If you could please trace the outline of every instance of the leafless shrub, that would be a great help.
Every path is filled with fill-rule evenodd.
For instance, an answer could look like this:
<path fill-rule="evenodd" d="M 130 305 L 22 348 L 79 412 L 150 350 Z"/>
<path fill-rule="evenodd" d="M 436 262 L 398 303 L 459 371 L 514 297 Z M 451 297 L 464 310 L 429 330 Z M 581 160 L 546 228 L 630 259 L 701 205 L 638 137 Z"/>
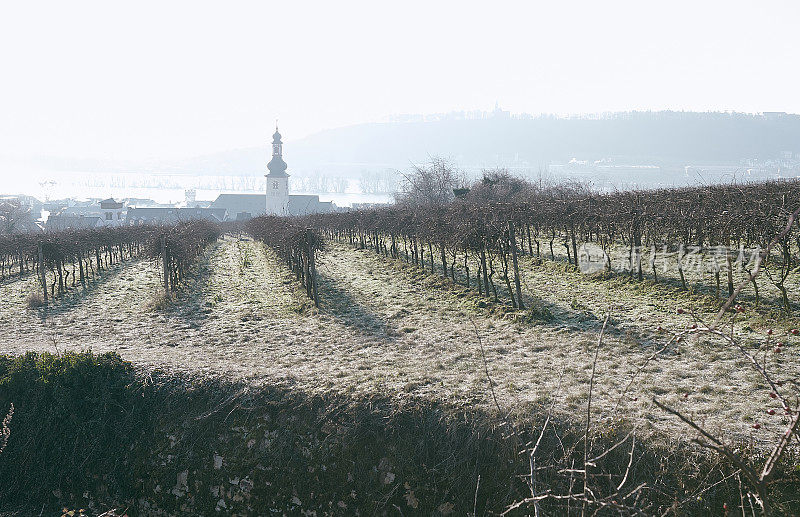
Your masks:
<path fill-rule="evenodd" d="M 25 206 L 18 200 L 2 200 L 0 203 L 0 234 L 6 234 L 8 235 L 21 232 L 25 232 L 29 227 L 33 225 L 33 217 L 30 208 Z"/>
<path fill-rule="evenodd" d="M 398 203 L 411 206 L 440 206 L 451 202 L 454 198 L 453 190 L 463 185 L 464 181 L 461 174 L 453 164 L 444 158 L 432 157 L 428 164 L 420 165 L 413 165 L 412 171 L 407 174 L 401 173 L 404 179 L 401 185 L 400 190 L 396 197 Z"/>
<path fill-rule="evenodd" d="M 527 478 L 531 496 L 515 503 L 505 510 L 504 515 L 523 507 L 532 508 L 536 517 L 543 513 L 541 503 L 548 501 L 554 503 L 563 514 L 579 513 L 583 515 L 595 515 L 601 512 L 608 512 L 623 515 L 646 515 L 653 510 L 649 502 L 640 499 L 646 487 L 645 482 L 631 486 L 632 469 L 636 455 L 636 427 L 625 433 L 621 439 L 597 452 L 594 439 L 600 432 L 592 421 L 592 403 L 597 364 L 605 333 L 610 317 L 610 312 L 604 320 L 594 352 L 582 433 L 567 442 L 559 436 L 557 430 L 548 428 L 560 393 L 563 370 L 559 378 L 557 388 L 536 442 L 527 451 L 530 469 Z M 543 462 L 539 457 L 543 439 L 548 432 L 554 434 L 561 448 L 562 454 Z M 566 492 L 555 490 L 539 483 L 537 478 L 548 471 L 551 479 L 560 479 L 558 485 L 567 487 Z M 601 461 L 626 456 L 625 466 L 613 472 L 602 468 Z M 628 452 L 621 450 L 626 443 L 630 443 Z M 576 485 L 580 486 L 582 490 L 576 490 Z M 576 466 L 576 456 L 580 463 Z"/>
<path fill-rule="evenodd" d="M 764 515 L 772 515 L 775 509 L 770 499 L 769 486 L 777 466 L 784 457 L 793 441 L 797 441 L 800 424 L 800 381 L 792 372 L 772 371 L 769 366 L 769 359 L 783 353 L 783 342 L 774 342 L 771 335 L 756 349 L 750 350 L 742 344 L 735 334 L 736 314 L 745 310 L 738 306 L 735 314 L 730 317 L 728 332 L 705 324 L 696 313 L 687 312 L 694 322 L 688 330 L 677 333 L 672 341 L 679 342 L 689 336 L 707 336 L 719 341 L 728 348 L 736 350 L 761 379 L 762 387 L 770 390 L 765 403 L 766 418 L 782 421 L 767 426 L 757 419 L 752 427 L 758 433 L 761 446 L 771 451 L 763 461 L 758 455 L 743 453 L 737 445 L 726 441 L 724 437 L 705 428 L 691 416 L 654 398 L 653 403 L 659 408 L 676 417 L 698 434 L 694 441 L 703 447 L 717 452 L 729 460 L 743 477 L 748 490 L 748 497 L 752 496 L 760 507 Z M 780 432 L 773 431 L 775 427 L 782 428 Z M 770 407 L 771 401 L 779 407 Z"/>

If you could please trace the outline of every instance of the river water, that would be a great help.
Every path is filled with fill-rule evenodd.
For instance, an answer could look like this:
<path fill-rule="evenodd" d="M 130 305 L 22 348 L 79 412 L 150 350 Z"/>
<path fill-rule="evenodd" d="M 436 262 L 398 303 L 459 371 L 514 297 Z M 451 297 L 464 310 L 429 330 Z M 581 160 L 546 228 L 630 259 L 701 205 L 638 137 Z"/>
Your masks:
<path fill-rule="evenodd" d="M 159 203 L 177 203 L 185 201 L 185 190 L 195 190 L 197 201 L 213 201 L 221 193 L 260 194 L 265 192 L 265 178 L 257 176 L 221 176 L 160 173 L 97 173 L 38 171 L 27 171 L 23 173 L 4 172 L 0 188 L 0 194 L 12 195 L 23 194 L 33 196 L 42 201 L 71 198 L 81 200 L 112 197 L 116 199 L 134 198 L 152 200 Z M 292 194 L 318 194 L 321 201 L 332 201 L 338 206 L 350 206 L 354 203 L 384 203 L 392 201 L 393 197 L 390 193 L 360 193 L 357 181 L 349 181 L 343 192 L 307 192 L 291 189 Z"/>

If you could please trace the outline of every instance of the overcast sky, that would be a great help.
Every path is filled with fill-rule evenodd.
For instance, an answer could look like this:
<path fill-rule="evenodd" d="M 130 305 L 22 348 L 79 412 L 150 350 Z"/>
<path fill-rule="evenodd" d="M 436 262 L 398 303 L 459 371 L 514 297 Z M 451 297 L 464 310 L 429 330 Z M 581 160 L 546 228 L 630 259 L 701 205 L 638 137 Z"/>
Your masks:
<path fill-rule="evenodd" d="M 800 1 L 549 1 L 491 2 L 385 1 L 177 2 L 85 2 L 73 0 L 52 2 L 6 2 L 0 16 L 0 156 L 33 154 L 122 159 L 153 157 L 172 158 L 266 143 L 277 117 L 288 141 L 327 128 L 383 119 L 392 114 L 491 109 L 496 101 L 510 112 L 577 113 L 641 109 L 769 111 L 800 112 L 800 36 Z"/>

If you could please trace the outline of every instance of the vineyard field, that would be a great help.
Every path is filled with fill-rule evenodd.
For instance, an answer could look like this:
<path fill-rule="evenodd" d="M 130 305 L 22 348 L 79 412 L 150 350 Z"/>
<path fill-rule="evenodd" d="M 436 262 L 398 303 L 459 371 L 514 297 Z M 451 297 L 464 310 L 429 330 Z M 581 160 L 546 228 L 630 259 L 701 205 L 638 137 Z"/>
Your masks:
<path fill-rule="evenodd" d="M 481 343 L 500 407 L 522 415 L 540 409 L 550 401 L 563 370 L 562 402 L 555 408 L 567 418 L 585 403 L 593 357 L 585 351 L 594 347 L 606 313 L 610 310 L 609 325 L 597 365 L 596 418 L 619 419 L 616 404 L 629 419 L 641 416 L 647 430 L 679 436 L 687 433 L 684 426 L 662 413 L 652 411 L 649 402 L 654 395 L 679 402 L 710 425 L 733 424 L 738 436 L 748 436 L 756 408 L 763 398 L 735 351 L 701 341 L 688 343 L 650 365 L 642 372 L 633 392 L 621 395 L 630 377 L 666 339 L 656 328 L 679 331 L 688 323 L 675 316 L 676 308 L 688 306 L 711 315 L 719 308 L 711 293 L 687 293 L 668 283 L 637 282 L 623 274 L 607 279 L 579 273 L 557 260 L 536 264 L 527 256 L 520 260 L 525 297 L 548 315 L 537 319 L 495 304 L 437 274 L 332 240 L 317 257 L 321 301 L 318 309 L 273 252 L 254 240 L 228 235 L 208 247 L 194 268 L 189 286 L 174 299 L 162 297 L 158 263 L 137 258 L 115 265 L 87 289 L 78 288 L 49 308 L 27 309 L 24 300 L 37 281 L 32 275 L 9 279 L 0 286 L 0 354 L 17 354 L 27 351 L 114 351 L 146 370 L 158 369 L 211 378 L 296 385 L 317 393 L 393 394 L 398 397 L 421 397 L 453 404 L 492 408 L 480 347 Z M 753 311 L 746 316 L 744 339 L 756 338 L 770 328 L 785 335 L 793 320 L 770 321 L 769 314 Z M 787 338 L 788 353 L 780 359 L 782 368 L 800 368 L 800 339 Z"/>

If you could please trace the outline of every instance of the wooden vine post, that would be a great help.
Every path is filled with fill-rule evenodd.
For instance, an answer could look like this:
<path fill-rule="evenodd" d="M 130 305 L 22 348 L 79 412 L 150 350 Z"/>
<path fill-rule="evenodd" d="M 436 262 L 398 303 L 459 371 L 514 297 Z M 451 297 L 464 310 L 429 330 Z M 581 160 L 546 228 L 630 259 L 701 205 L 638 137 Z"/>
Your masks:
<path fill-rule="evenodd" d="M 48 303 L 48 298 L 46 278 L 44 263 L 43 251 L 41 242 L 38 242 L 37 251 L 39 277 L 42 288 L 43 294 L 44 303 Z"/>
<path fill-rule="evenodd" d="M 319 306 L 318 287 L 317 282 L 315 262 L 315 253 L 313 243 L 313 229 L 307 227 L 306 232 L 306 237 L 310 278 L 306 280 L 310 282 L 314 302 L 317 307 Z"/>
<path fill-rule="evenodd" d="M 512 256 L 512 261 L 515 278 L 515 286 L 518 305 L 518 309 L 524 310 L 525 308 L 522 298 L 520 277 L 518 265 L 516 242 L 514 227 L 513 221 L 509 220 L 508 225 L 509 237 Z"/>
<path fill-rule="evenodd" d="M 313 251 L 309 240 L 310 236 L 307 231 L 305 238 L 306 242 L 306 250 L 301 250 L 301 252 L 297 254 L 300 262 L 298 270 L 301 276 L 300 280 L 306 288 L 306 292 L 309 297 L 313 299 L 313 289 L 311 281 L 310 268 L 311 268 L 310 261 L 310 257 Z"/>
<path fill-rule="evenodd" d="M 161 253 L 162 257 L 163 277 L 163 282 L 165 291 L 169 291 L 169 262 L 167 252 L 166 239 L 166 235 L 162 233 L 161 238 Z"/>
<path fill-rule="evenodd" d="M 488 297 L 489 295 L 489 282 L 487 270 L 486 251 L 486 244 L 484 240 L 480 252 L 480 267 L 482 271 L 483 276 L 484 288 L 484 295 Z"/>

